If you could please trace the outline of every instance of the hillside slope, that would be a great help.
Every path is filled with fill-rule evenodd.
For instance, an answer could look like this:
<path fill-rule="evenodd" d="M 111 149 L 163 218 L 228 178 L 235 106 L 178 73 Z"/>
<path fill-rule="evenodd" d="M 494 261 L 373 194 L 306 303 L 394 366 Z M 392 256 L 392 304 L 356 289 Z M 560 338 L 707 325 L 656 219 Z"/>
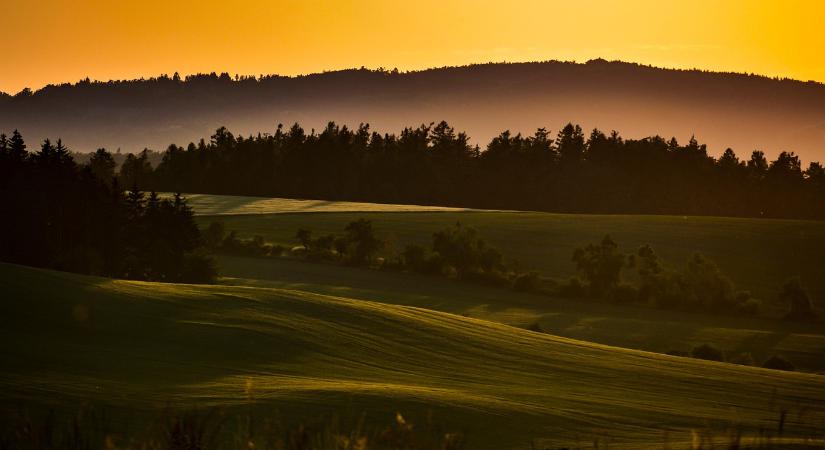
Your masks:
<path fill-rule="evenodd" d="M 657 134 L 686 141 L 694 134 L 717 156 L 728 146 L 745 156 L 758 147 L 772 157 L 782 150 L 797 151 L 805 162 L 825 159 L 825 84 L 735 74 L 661 69 L 634 64 L 597 60 L 581 64 L 554 61 L 512 64 L 493 64 L 441 68 L 409 73 L 395 73 L 349 70 L 295 77 L 272 77 L 234 81 L 229 77 L 203 76 L 184 82 L 169 78 L 101 83 L 49 86 L 31 95 L 0 96 L 0 130 L 19 128 L 30 142 L 59 137 L 75 151 L 87 152 L 102 147 L 136 152 L 146 147 L 161 151 L 171 143 L 182 145 L 210 136 L 217 127 L 225 125 L 236 133 L 274 132 L 277 123 L 301 122 L 305 129 L 321 129 L 329 120 L 353 126 L 369 122 L 377 131 L 398 133 L 402 128 L 445 119 L 483 146 L 504 129 L 530 134 L 540 127 L 557 130 L 569 121 L 580 123 L 586 129 L 618 130 L 626 137 L 639 138 Z"/>
<path fill-rule="evenodd" d="M 295 213 L 288 200 L 272 199 L 265 203 L 254 197 L 196 195 L 193 204 L 195 214 L 213 214 L 221 216 L 199 216 L 198 224 L 205 228 L 213 221 L 223 222 L 227 230 L 235 230 L 243 239 L 259 235 L 270 242 L 290 247 L 298 244 L 294 233 L 300 228 L 308 228 L 319 234 L 342 232 L 349 222 L 363 218 L 371 220 L 378 234 L 389 242 L 389 250 L 399 251 L 412 242 L 430 247 L 433 233 L 459 222 L 477 228 L 483 238 L 509 259 L 517 260 L 527 269 L 537 270 L 544 275 L 561 278 L 575 275 L 575 266 L 571 260 L 574 250 L 609 235 L 620 245 L 622 252 L 635 253 L 641 245 L 650 244 L 670 269 L 681 269 L 692 254 L 699 252 L 713 260 L 738 288 L 749 291 L 770 309 L 787 307 L 776 303 L 779 289 L 790 277 L 799 276 L 817 305 L 825 296 L 825 266 L 820 262 L 825 246 L 825 227 L 816 221 L 684 216 L 564 214 L 506 211 L 410 211 L 401 213 L 389 206 L 377 205 L 357 208 L 348 202 L 314 202 L 324 206 L 314 207 L 311 201 L 303 211 L 313 214 Z M 624 274 L 630 277 L 634 271 L 629 269 Z M 263 214 L 248 214 L 252 210 Z"/>
<path fill-rule="evenodd" d="M 784 437 L 810 437 L 822 422 L 825 387 L 821 376 L 710 363 L 615 348 L 540 334 L 488 322 L 418 308 L 374 303 L 288 290 L 214 286 L 195 286 L 106 280 L 2 264 L 0 268 L 0 356 L 9 363 L 0 374 L 0 398 L 5 406 L 22 399 L 37 404 L 59 404 L 80 399 L 150 412 L 168 404 L 220 405 L 230 408 L 247 404 L 251 396 L 259 406 L 277 406 L 295 416 L 344 407 L 362 411 L 422 413 L 428 409 L 449 428 L 463 428 L 479 448 L 524 448 L 535 438 L 543 445 L 568 445 L 600 437 L 628 448 L 661 445 L 668 429 L 671 442 L 687 442 L 691 428 L 722 427 L 734 419 L 745 432 L 774 428 L 779 409 L 789 409 Z"/>

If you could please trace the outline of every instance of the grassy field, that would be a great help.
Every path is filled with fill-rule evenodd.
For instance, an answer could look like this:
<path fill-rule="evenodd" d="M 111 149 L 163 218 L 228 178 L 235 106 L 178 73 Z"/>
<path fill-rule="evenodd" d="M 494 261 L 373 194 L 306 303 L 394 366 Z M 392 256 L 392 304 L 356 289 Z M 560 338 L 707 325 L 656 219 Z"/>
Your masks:
<path fill-rule="evenodd" d="M 736 284 L 739 289 L 748 290 L 768 305 L 775 301 L 781 284 L 790 277 L 799 275 L 815 301 L 825 306 L 825 226 L 822 222 L 704 217 L 594 215 L 574 215 L 522 212 L 466 212 L 350 212 L 299 214 L 230 215 L 218 217 L 198 217 L 199 223 L 205 225 L 214 220 L 222 220 L 228 229 L 238 231 L 241 237 L 263 236 L 270 242 L 291 246 L 296 245 L 295 232 L 300 227 L 307 227 L 320 233 L 341 232 L 347 223 L 362 217 L 372 220 L 376 229 L 390 243 L 390 249 L 400 250 L 408 243 L 414 242 L 429 245 L 432 233 L 458 221 L 478 228 L 483 236 L 507 257 L 519 261 L 525 268 L 538 270 L 548 277 L 566 277 L 576 273 L 571 257 L 575 248 L 600 240 L 606 234 L 610 234 L 627 253 L 648 242 L 673 268 L 681 268 L 692 253 L 701 252 L 713 260 Z"/>
<path fill-rule="evenodd" d="M 233 196 L 204 194 L 185 194 L 186 198 L 198 215 L 237 215 L 287 213 L 318 212 L 403 212 L 426 211 L 463 211 L 465 208 L 455 208 L 435 206 L 384 204 L 337 201 L 292 199 L 261 197 Z M 171 197 L 171 193 L 163 193 L 162 197 Z"/>
<path fill-rule="evenodd" d="M 0 353 L 5 364 L 0 376 L 0 398 L 7 407 L 18 402 L 63 405 L 80 400 L 151 413 L 167 405 L 212 405 L 230 408 L 279 408 L 294 417 L 344 408 L 382 416 L 401 411 L 415 420 L 430 413 L 448 429 L 466 429 L 472 448 L 508 448 L 577 446 L 592 447 L 594 440 L 622 448 L 661 448 L 665 440 L 674 448 L 689 446 L 691 430 L 724 429 L 731 423 L 748 434 L 775 429 L 780 410 L 787 410 L 784 438 L 791 440 L 823 435 L 825 388 L 822 376 L 767 370 L 667 356 L 588 343 L 416 307 L 371 302 L 285 289 L 221 286 L 196 286 L 108 280 L 1 264 L 0 288 L 4 294 L 0 307 Z"/>
<path fill-rule="evenodd" d="M 556 335 L 621 347 L 664 353 L 674 350 L 688 351 L 695 346 L 710 343 L 724 350 L 730 358 L 749 353 L 759 362 L 775 354 L 788 358 L 801 370 L 825 373 L 825 335 L 821 323 L 805 324 L 759 318 L 706 315 L 613 304 L 595 301 L 552 298 L 414 274 L 362 269 L 292 260 L 221 256 L 219 262 L 227 284 L 295 289 L 378 302 L 419 307 L 484 319 L 524 328 L 538 324 L 544 332 Z"/>

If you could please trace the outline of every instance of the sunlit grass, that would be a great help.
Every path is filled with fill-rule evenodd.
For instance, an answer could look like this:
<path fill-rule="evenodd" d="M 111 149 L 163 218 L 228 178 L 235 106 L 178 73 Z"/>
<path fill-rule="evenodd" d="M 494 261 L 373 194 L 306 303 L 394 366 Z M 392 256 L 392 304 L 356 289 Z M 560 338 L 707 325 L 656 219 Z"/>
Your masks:
<path fill-rule="evenodd" d="M 789 410 L 786 438 L 803 438 L 821 430 L 825 389 L 821 376 L 775 371 L 665 356 L 551 336 L 484 320 L 415 307 L 316 294 L 289 289 L 219 286 L 194 286 L 105 280 L 0 264 L 0 285 L 4 294 L 0 313 L 0 353 L 8 363 L 0 375 L 0 399 L 8 406 L 18 401 L 57 406 L 80 400 L 105 402 L 113 407 L 151 411 L 171 405 L 206 405 L 237 409 L 252 401 L 256 408 L 281 408 L 301 415 L 341 409 L 369 411 L 383 418 L 399 410 L 420 415 L 432 412 L 449 429 L 464 429 L 475 442 L 498 448 L 524 448 L 535 438 L 553 446 L 572 445 L 584 436 L 605 436 L 627 448 L 661 444 L 666 429 L 672 441 L 689 442 L 691 430 L 726 428 L 733 420 L 747 433 L 757 433 L 760 427 L 773 430 L 779 409 Z M 71 311 L 79 303 L 88 311 L 82 322 Z"/>
<path fill-rule="evenodd" d="M 357 202 L 258 197 L 200 194 L 185 194 L 186 199 L 197 215 L 249 215 L 283 213 L 332 212 L 400 212 L 425 211 L 461 211 L 466 209 L 435 206 L 384 204 Z M 172 196 L 167 193 L 162 196 Z"/>

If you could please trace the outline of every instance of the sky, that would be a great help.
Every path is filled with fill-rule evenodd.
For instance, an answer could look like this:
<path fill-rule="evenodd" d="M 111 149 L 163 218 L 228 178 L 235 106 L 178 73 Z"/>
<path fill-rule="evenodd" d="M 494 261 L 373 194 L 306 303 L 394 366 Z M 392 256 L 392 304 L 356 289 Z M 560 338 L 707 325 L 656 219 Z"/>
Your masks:
<path fill-rule="evenodd" d="M 75 82 L 86 77 L 99 80 L 139 78 L 173 73 L 224 72 L 247 75 L 276 74 L 292 75 L 355 67 L 415 69 L 500 61 L 572 60 L 582 62 L 595 58 L 630 61 L 657 66 L 743 72 L 825 82 L 825 1 L 807 0 L 671 0 L 507 0 L 385 0 L 148 0 L 144 1 L 40 0 L 0 0 L 0 91 L 15 93 L 26 87 L 37 89 L 49 83 Z"/>

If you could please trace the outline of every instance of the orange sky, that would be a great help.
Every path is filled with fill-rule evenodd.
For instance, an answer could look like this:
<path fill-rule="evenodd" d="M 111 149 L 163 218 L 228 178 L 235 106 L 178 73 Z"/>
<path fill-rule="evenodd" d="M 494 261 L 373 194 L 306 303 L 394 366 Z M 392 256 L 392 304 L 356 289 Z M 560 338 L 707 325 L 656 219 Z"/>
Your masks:
<path fill-rule="evenodd" d="M 0 90 L 14 93 L 27 86 L 36 89 L 48 83 L 76 81 L 87 76 L 93 79 L 123 79 L 167 73 L 222 72 L 246 74 L 276 73 L 294 74 L 361 66 L 413 69 L 478 62 L 558 59 L 584 61 L 598 57 L 672 67 L 751 72 L 825 82 L 825 1 L 713 0 L 670 1 L 626 0 L 511 0 L 499 2 L 484 0 L 360 0 L 196 0 L 99 1 L 83 0 L 0 0 L 3 22 L 0 28 Z"/>

